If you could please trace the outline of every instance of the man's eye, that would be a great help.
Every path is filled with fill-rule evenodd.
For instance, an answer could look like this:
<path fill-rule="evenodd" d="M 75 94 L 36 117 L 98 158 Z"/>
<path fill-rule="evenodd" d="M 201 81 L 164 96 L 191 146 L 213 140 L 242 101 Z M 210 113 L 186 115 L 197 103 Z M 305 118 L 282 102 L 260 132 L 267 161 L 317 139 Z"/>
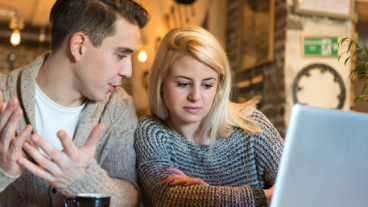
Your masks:
<path fill-rule="evenodd" d="M 122 59 L 126 57 L 126 55 L 118 55 L 119 58 Z"/>

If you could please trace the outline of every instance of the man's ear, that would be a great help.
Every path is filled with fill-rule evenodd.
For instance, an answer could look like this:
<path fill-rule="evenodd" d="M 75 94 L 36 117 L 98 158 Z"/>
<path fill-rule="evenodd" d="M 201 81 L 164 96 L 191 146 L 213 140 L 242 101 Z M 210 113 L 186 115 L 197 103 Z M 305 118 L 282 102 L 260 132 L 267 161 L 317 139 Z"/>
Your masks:
<path fill-rule="evenodd" d="M 74 59 L 75 63 L 76 62 L 80 61 L 81 57 L 82 56 L 84 51 L 83 48 L 88 40 L 86 35 L 80 32 L 76 32 L 78 33 L 74 33 L 70 39 L 70 50 L 71 54 Z"/>

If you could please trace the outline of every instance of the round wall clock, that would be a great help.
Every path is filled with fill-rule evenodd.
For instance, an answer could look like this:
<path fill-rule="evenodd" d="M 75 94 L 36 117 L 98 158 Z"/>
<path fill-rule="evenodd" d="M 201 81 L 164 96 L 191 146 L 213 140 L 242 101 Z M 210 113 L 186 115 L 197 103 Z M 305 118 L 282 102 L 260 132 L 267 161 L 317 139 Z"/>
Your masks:
<path fill-rule="evenodd" d="M 293 88 L 293 97 L 294 103 L 299 103 L 308 105 L 324 107 L 331 108 L 342 109 L 345 101 L 346 94 L 346 90 L 343 81 L 341 77 L 336 70 L 324 64 L 313 64 L 304 68 L 299 72 L 294 81 Z"/>

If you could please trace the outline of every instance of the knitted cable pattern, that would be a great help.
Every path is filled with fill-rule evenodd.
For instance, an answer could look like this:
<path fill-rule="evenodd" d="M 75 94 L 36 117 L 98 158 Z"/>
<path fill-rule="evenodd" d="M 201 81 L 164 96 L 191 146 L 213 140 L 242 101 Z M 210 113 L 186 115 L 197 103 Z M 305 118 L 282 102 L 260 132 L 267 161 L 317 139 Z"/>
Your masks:
<path fill-rule="evenodd" d="M 217 206 L 245 206 L 250 207 L 267 206 L 266 198 L 263 189 L 269 188 L 274 184 L 283 146 L 283 140 L 277 131 L 267 118 L 260 111 L 256 110 L 251 116 L 256 121 L 264 132 L 251 135 L 236 126 L 231 135 L 215 142 L 211 156 L 209 156 L 209 146 L 197 144 L 189 141 L 169 128 L 165 123 L 153 116 L 144 117 L 139 122 L 135 135 L 135 147 L 137 155 L 138 171 L 138 181 L 142 191 L 142 199 L 145 206 Z M 169 172 L 165 171 L 163 167 L 173 167 L 183 171 L 188 177 L 199 178 L 211 186 L 196 185 L 171 187 L 162 178 L 173 175 Z"/>

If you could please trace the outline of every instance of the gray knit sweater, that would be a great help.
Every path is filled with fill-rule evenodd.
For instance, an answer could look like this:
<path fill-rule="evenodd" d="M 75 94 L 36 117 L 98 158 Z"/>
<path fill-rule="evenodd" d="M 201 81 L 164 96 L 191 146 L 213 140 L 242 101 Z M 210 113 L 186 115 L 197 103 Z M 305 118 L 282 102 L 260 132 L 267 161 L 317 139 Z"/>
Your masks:
<path fill-rule="evenodd" d="M 143 202 L 145 206 L 237 206 L 267 206 L 266 198 L 263 189 L 269 188 L 274 184 L 283 146 L 283 140 L 275 128 L 261 112 L 255 110 L 251 117 L 257 121 L 264 133 L 250 135 L 242 129 L 235 128 L 230 136 L 219 140 L 214 145 L 212 154 L 208 159 L 209 151 L 209 146 L 196 144 L 187 140 L 169 128 L 164 123 L 154 116 L 145 117 L 140 120 L 135 135 L 135 147 L 137 155 L 138 169 L 138 179 L 142 192 Z M 199 185 L 170 187 L 167 182 L 161 179 L 172 174 L 162 169 L 167 166 L 179 169 L 189 177 L 202 179 L 211 186 L 205 186 Z"/>
<path fill-rule="evenodd" d="M 63 189 L 54 189 L 46 182 L 23 168 L 20 178 L 11 178 L 0 172 L 0 207 L 5 206 L 15 207 L 20 206 L 59 207 L 63 206 L 63 200 L 68 196 L 73 196 L 78 193 L 99 193 L 111 195 L 111 207 L 116 206 L 139 206 L 139 201 L 135 168 L 136 162 L 133 141 L 134 143 L 134 132 L 137 122 L 132 100 L 122 88 L 117 88 L 117 92 L 108 95 L 107 99 L 101 102 L 96 102 L 88 100 L 74 136 L 73 141 L 77 147 L 81 147 L 86 141 L 93 127 L 99 123 L 105 123 L 105 128 L 100 137 L 93 160 L 82 176 L 70 185 Z M 40 68 L 47 57 L 47 53 L 24 68 L 12 71 L 9 75 L 3 76 L 0 73 L 0 89 L 4 95 L 4 99 L 7 103 L 11 97 L 17 97 L 20 102 L 19 106 L 24 113 L 17 128 L 17 134 L 28 124 L 33 125 L 34 133 L 38 132 L 35 123 L 35 82 Z M 28 155 L 24 153 L 24 157 L 31 159 Z"/>

